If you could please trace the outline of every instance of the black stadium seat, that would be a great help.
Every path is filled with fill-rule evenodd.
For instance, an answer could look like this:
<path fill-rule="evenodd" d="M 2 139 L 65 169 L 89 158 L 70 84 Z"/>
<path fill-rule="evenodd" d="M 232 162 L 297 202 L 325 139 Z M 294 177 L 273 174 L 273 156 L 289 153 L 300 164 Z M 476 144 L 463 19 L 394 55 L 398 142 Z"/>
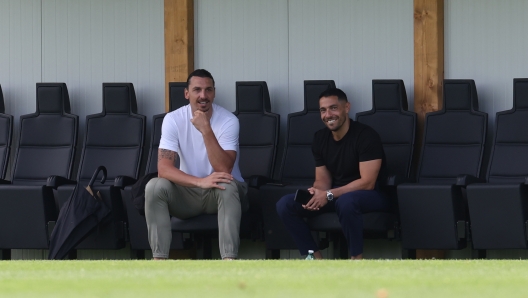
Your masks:
<path fill-rule="evenodd" d="M 467 233 L 467 210 L 463 190 L 467 185 L 478 180 L 487 130 L 487 114 L 478 111 L 478 100 L 474 80 L 444 80 L 444 108 L 437 112 L 427 113 L 425 121 L 424 138 L 420 163 L 417 176 L 417 183 L 407 183 L 397 186 L 402 233 L 402 247 L 409 250 L 422 249 L 460 249 L 466 247 Z"/>
<path fill-rule="evenodd" d="M 169 112 L 177 109 L 185 105 L 189 104 L 189 100 L 185 98 L 184 93 L 185 88 L 187 87 L 187 82 L 169 82 Z"/>
<path fill-rule="evenodd" d="M 392 201 L 393 210 L 385 212 L 371 212 L 363 215 L 364 231 L 375 235 L 390 238 L 395 237 L 394 231 L 397 227 L 396 187 L 398 183 L 406 181 L 410 178 L 411 166 L 415 137 L 416 125 L 416 114 L 408 111 L 407 96 L 403 80 L 372 80 L 372 93 L 373 105 L 372 110 L 356 114 L 356 121 L 368 125 L 376 130 L 380 136 L 383 145 L 387 163 L 387 175 L 379 186 L 386 191 Z M 333 212 L 309 218 L 308 222 L 312 230 L 321 231 L 334 231 L 341 232 L 341 226 L 337 214 Z"/>
<path fill-rule="evenodd" d="M 132 201 L 132 186 L 127 186 L 121 190 L 123 201 L 127 212 L 128 232 L 130 244 L 130 248 L 135 252 L 134 258 L 144 258 L 144 251 L 151 249 L 148 240 L 148 232 L 145 217 L 139 214 Z M 157 172 L 158 150 L 161 137 L 161 131 L 163 120 L 166 113 L 153 116 L 153 129 L 151 137 L 150 147 L 145 172 L 145 174 Z M 169 82 L 169 105 L 170 111 L 175 110 L 190 103 L 184 96 L 184 90 L 186 87 L 186 82 Z M 183 243 L 182 234 L 178 232 L 173 232 L 171 245 L 171 249 L 183 249 Z"/>
<path fill-rule="evenodd" d="M 37 107 L 35 113 L 21 116 L 20 123 L 19 142 L 13 166 L 11 184 L 0 184 L 0 223 L 2 227 L 0 231 L 0 249 L 47 249 L 49 242 L 47 225 L 49 221 L 55 221 L 58 213 L 51 188 L 45 186 L 49 176 L 55 175 L 70 178 L 73 166 L 74 154 L 78 131 L 78 116 L 70 114 L 70 105 L 67 87 L 65 83 L 36 83 L 36 90 Z"/>
<path fill-rule="evenodd" d="M 102 197 L 106 204 L 111 207 L 111 221 L 107 226 L 103 227 L 92 233 L 75 248 L 80 249 L 119 249 L 125 247 L 125 226 L 126 218 L 121 196 L 120 189 L 134 183 L 138 177 L 145 133 L 146 120 L 145 116 L 137 114 L 137 108 L 135 92 L 132 83 L 103 83 L 103 109 L 102 113 L 87 116 L 85 138 L 77 178 L 82 185 L 87 185 L 97 166 L 105 166 L 108 172 L 106 184 L 102 185 L 97 182 L 94 186 L 95 191 L 100 191 Z M 51 180 L 48 185 L 52 185 L 57 189 L 56 198 L 61 206 L 67 201 L 74 189 L 74 185 L 62 185 Z"/>
<path fill-rule="evenodd" d="M 497 112 L 495 121 L 496 126 L 494 143 L 487 174 L 487 184 L 478 183 L 467 186 L 467 195 L 471 225 L 473 248 L 478 250 L 495 249 L 528 249 L 528 238 L 527 234 L 528 224 L 528 92 L 528 79 L 524 79 L 514 79 L 514 98 L 513 107 L 510 111 Z"/>
<path fill-rule="evenodd" d="M 279 122 L 279 116 L 270 112 L 271 108 L 269 93 L 266 82 L 236 82 L 236 110 L 234 114 L 238 117 L 240 125 L 239 142 L 239 166 L 243 177 L 248 183 L 248 199 L 250 203 L 250 210 L 242 214 L 240 230 L 241 235 L 253 237 L 261 230 L 259 222 L 261 213 L 258 202 L 259 198 L 257 189 L 263 181 L 270 180 L 273 173 L 273 168 L 278 140 Z M 187 232 L 202 236 L 204 243 L 204 258 L 211 258 L 211 237 L 218 237 L 218 218 L 216 214 L 205 214 L 185 220 L 172 217 L 172 231 Z"/>
<path fill-rule="evenodd" d="M 264 234 L 267 248 L 271 258 L 279 258 L 279 249 L 297 249 L 296 245 L 283 224 L 276 211 L 276 204 L 279 199 L 286 194 L 295 193 L 296 189 L 301 188 L 305 189 L 309 187 L 313 184 L 315 176 L 315 164 L 311 149 L 313 140 L 314 133 L 325 126 L 320 118 L 319 103 L 319 95 L 325 90 L 329 88 L 335 88 L 335 84 L 333 80 L 323 80 L 315 81 L 304 81 L 304 110 L 299 112 L 293 113 L 288 115 L 288 123 L 285 149 L 280 174 L 281 183 L 285 186 L 264 185 L 260 188 L 261 196 L 261 202 L 264 224 Z"/>
<path fill-rule="evenodd" d="M 11 145 L 13 129 L 13 116 L 11 115 L 5 114 L 5 110 L 4 99 L 2 89 L 0 84 L 0 180 L 5 178 L 7 170 Z"/>

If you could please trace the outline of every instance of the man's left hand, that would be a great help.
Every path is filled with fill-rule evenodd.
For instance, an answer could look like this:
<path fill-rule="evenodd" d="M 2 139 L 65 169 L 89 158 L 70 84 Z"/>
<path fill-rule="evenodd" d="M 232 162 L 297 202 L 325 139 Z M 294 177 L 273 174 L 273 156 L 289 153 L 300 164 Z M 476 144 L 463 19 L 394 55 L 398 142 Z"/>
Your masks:
<path fill-rule="evenodd" d="M 307 210 L 314 211 L 320 210 L 320 208 L 324 207 L 328 202 L 326 195 L 326 191 L 320 190 L 313 187 L 312 187 L 307 190 L 313 195 L 313 196 L 309 202 L 305 205 L 302 205 L 303 208 Z"/>

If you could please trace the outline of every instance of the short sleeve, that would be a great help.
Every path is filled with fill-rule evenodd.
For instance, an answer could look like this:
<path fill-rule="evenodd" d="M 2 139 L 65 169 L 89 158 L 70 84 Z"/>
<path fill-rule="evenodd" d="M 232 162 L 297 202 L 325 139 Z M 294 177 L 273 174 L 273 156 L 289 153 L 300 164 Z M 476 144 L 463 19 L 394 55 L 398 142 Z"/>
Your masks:
<path fill-rule="evenodd" d="M 384 154 L 383 151 L 383 146 L 380 138 L 378 134 L 373 128 L 367 127 L 361 131 L 361 133 L 358 139 L 358 150 L 359 162 L 361 162 L 379 159 L 383 159 Z"/>
<path fill-rule="evenodd" d="M 167 114 L 164 119 L 162 125 L 162 129 L 160 142 L 159 147 L 161 149 L 165 149 L 173 151 L 179 153 L 179 137 L 178 132 L 177 125 L 173 118 Z"/>
<path fill-rule="evenodd" d="M 223 150 L 228 151 L 226 150 L 238 151 L 239 141 L 239 125 L 238 118 L 232 116 L 224 125 L 221 134 L 217 138 L 218 142 L 220 146 Z"/>
<path fill-rule="evenodd" d="M 324 166 L 325 162 L 322 155 L 322 146 L 321 148 L 322 140 L 322 133 L 318 132 L 316 132 L 313 139 L 312 146 L 312 151 L 314 158 L 316 168 L 317 167 Z"/>

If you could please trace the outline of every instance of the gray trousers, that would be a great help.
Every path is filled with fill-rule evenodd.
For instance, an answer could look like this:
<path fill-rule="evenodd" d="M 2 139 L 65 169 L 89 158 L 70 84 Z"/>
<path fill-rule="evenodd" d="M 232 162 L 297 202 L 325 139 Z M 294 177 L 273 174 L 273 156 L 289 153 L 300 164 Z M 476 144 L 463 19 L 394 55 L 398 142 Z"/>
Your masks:
<path fill-rule="evenodd" d="M 148 182 L 145 192 L 145 215 L 148 228 L 149 243 L 153 253 L 153 257 L 160 258 L 168 258 L 172 237 L 170 215 L 182 219 L 187 219 L 202 214 L 218 214 L 219 240 L 219 246 L 221 257 L 236 258 L 238 254 L 240 222 L 242 211 L 246 211 L 249 207 L 246 195 L 248 184 L 234 180 L 230 183 L 220 183 L 226 190 L 214 188 L 208 189 L 186 187 L 178 185 L 164 178 L 154 178 Z"/>

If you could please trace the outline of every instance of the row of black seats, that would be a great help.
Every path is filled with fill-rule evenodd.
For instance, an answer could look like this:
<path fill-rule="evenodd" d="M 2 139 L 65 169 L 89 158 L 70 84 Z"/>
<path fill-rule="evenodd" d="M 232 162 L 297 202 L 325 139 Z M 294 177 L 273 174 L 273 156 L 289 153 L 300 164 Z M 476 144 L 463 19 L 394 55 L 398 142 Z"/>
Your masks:
<path fill-rule="evenodd" d="M 424 142 L 415 183 L 410 183 L 416 121 L 416 114 L 408 112 L 405 88 L 402 80 L 373 80 L 373 110 L 356 114 L 356 120 L 368 124 L 378 131 L 384 145 L 390 175 L 383 184 L 394 200 L 394 210 L 364 214 L 364 228 L 367 235 L 398 237 L 397 231 L 401 229 L 402 247 L 406 249 L 461 249 L 471 237 L 475 249 L 526 248 L 527 242 L 526 178 L 528 174 L 526 114 L 528 107 L 528 79 L 515 79 L 514 84 L 514 109 L 497 114 L 495 139 L 488 174 L 488 184 L 477 183 L 481 165 L 487 127 L 487 115 L 478 111 L 478 100 L 473 80 L 445 80 L 443 110 L 426 115 Z M 275 202 L 283 195 L 308 186 L 313 182 L 314 166 L 310 148 L 314 131 L 324 126 L 319 118 L 318 95 L 327 88 L 336 86 L 333 81 L 305 81 L 305 110 L 288 115 L 287 139 L 278 181 L 271 181 L 278 142 L 279 116 L 270 112 L 269 93 L 265 82 L 237 82 L 236 114 L 240 120 L 240 163 L 242 174 L 251 186 L 249 195 L 252 209 L 242 216 L 241 234 L 264 238 L 271 257 L 278 257 L 278 249 L 296 249 L 275 212 Z M 37 113 L 21 117 L 20 143 L 15 160 L 11 185 L 0 185 L 0 221 L 4 224 L 0 234 L 0 248 L 47 248 L 48 225 L 55 220 L 59 208 L 74 188 L 70 185 L 59 186 L 70 178 L 75 146 L 77 118 L 69 114 L 69 102 L 65 84 L 37 84 Z M 78 177 L 80 181 L 87 180 L 98 165 L 109 167 L 109 178 L 116 178 L 114 185 L 98 186 L 113 208 L 114 221 L 96 237 L 88 237 L 78 248 L 114 249 L 123 247 L 128 234 L 132 250 L 140 252 L 149 248 L 144 218 L 138 214 L 131 202 L 130 185 L 138 177 L 145 119 L 135 113 L 135 98 L 132 84 L 103 84 L 104 113 L 87 117 L 87 128 Z M 189 233 L 204 246 L 204 257 L 211 257 L 210 239 L 217 234 L 216 215 L 204 215 L 188 220 L 173 219 L 173 248 L 183 248 L 182 232 Z M 163 113 L 154 117 L 152 138 L 146 172 L 155 172 Z M 340 227 L 336 215 L 326 214 L 308 220 L 313 230 L 339 235 Z M 184 83 L 170 83 L 170 111 L 187 103 L 183 96 Z M 2 171 L 4 175 L 10 146 L 11 128 L 8 124 L 0 147 L 3 158 Z M 0 124 L 12 123 L 12 116 L 1 116 Z M 51 175 L 62 176 L 66 179 L 49 179 L 46 187 L 44 181 Z M 19 210 L 28 210 L 22 216 Z M 69 124 L 72 130 L 64 131 Z"/>
<path fill-rule="evenodd" d="M 373 109 L 356 115 L 356 120 L 371 126 L 380 134 L 387 159 L 389 177 L 380 185 L 392 196 L 394 209 L 383 212 L 364 213 L 364 226 L 365 236 L 388 237 L 402 240 L 402 248 L 408 251 L 411 258 L 417 249 L 463 249 L 470 240 L 478 256 L 484 258 L 486 249 L 505 249 L 528 248 L 528 141 L 528 79 L 514 79 L 514 101 L 512 110 L 497 113 L 495 135 L 486 179 L 479 177 L 484 154 L 487 130 L 487 114 L 479 112 L 477 91 L 473 80 L 445 80 L 443 87 L 443 105 L 442 110 L 426 114 L 423 141 L 416 174 L 411 176 L 411 169 L 416 126 L 416 114 L 407 111 L 407 102 L 404 84 L 402 80 L 373 80 Z M 275 203 L 280 197 L 297 189 L 310 186 L 314 178 L 314 166 L 311 150 L 313 132 L 322 127 L 318 106 L 318 94 L 326 88 L 335 86 L 333 81 L 305 81 L 305 111 L 288 115 L 286 146 L 281 166 L 280 179 L 281 186 L 266 184 L 259 187 L 259 203 L 263 216 L 266 246 L 271 252 L 271 257 L 278 257 L 279 249 L 296 249 L 295 245 L 285 230 L 275 211 Z M 331 213 L 307 219 L 313 231 L 329 232 L 332 237 L 342 244 L 334 245 L 336 256 L 347 257 L 341 236 L 341 228 L 336 215 Z M 321 248 L 326 247 L 326 241 L 321 241 Z"/>
<path fill-rule="evenodd" d="M 96 249 L 117 249 L 125 246 L 126 226 L 126 215 L 124 211 L 120 193 L 120 189 L 138 179 L 146 126 L 146 117 L 136 113 L 136 99 L 132 83 L 103 83 L 103 109 L 101 113 L 87 116 L 85 135 L 76 180 L 71 180 L 75 157 L 78 134 L 78 116 L 71 114 L 68 91 L 65 83 L 36 83 L 36 113 L 20 116 L 19 141 L 12 166 L 11 181 L 1 180 L 0 191 L 0 248 L 4 259 L 10 258 L 10 249 L 47 249 L 49 245 L 49 236 L 61 207 L 67 200 L 74 189 L 76 181 L 86 186 L 97 166 L 104 165 L 108 170 L 108 181 L 106 185 L 97 185 L 96 190 L 101 192 L 103 198 L 112 210 L 112 222 L 96 234 L 88 236 L 77 248 Z M 3 153 L 1 162 L 2 178 L 4 178 L 12 132 L 12 116 L 2 117 L 7 120 L 1 122 Z"/>
<path fill-rule="evenodd" d="M 485 257 L 487 249 L 528 249 L 528 88 L 528 79 L 513 79 L 513 109 L 496 113 L 494 137 L 486 178 L 479 177 L 487 131 L 487 114 L 478 111 L 478 99 L 474 81 L 459 81 L 454 85 L 447 79 L 444 85 L 444 107 L 442 111 L 427 114 L 426 119 L 424 142 L 416 184 L 403 184 L 398 187 L 398 195 L 402 234 L 402 247 L 412 250 L 417 249 L 462 249 L 470 240 L 476 257 Z"/>

